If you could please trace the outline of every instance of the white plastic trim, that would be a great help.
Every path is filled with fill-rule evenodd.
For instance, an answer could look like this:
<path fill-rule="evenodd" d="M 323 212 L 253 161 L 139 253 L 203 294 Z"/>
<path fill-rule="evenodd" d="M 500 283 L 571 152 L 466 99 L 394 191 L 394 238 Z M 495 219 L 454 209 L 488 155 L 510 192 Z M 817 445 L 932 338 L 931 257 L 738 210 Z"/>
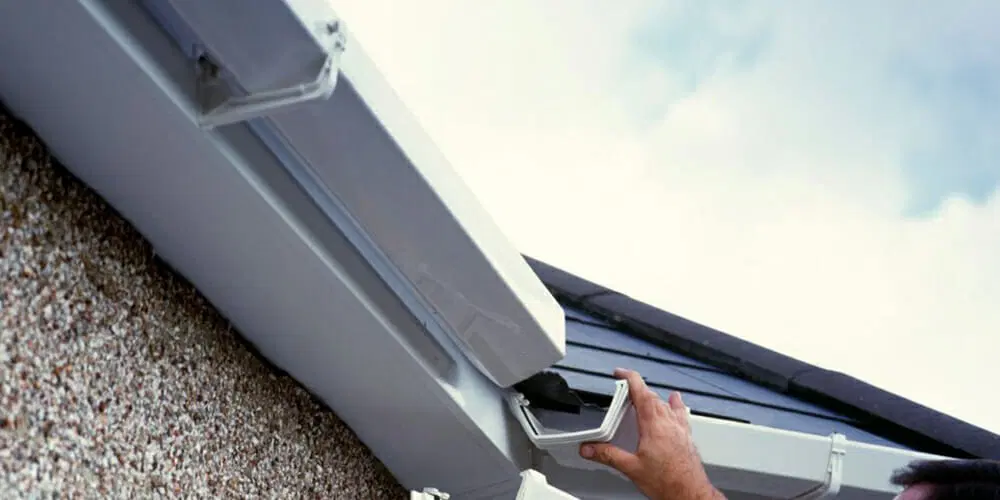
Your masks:
<path fill-rule="evenodd" d="M 340 29 L 340 21 L 332 21 L 319 27 L 322 36 L 329 38 L 327 55 L 315 78 L 310 81 L 278 89 L 255 92 L 245 96 L 224 96 L 222 102 L 212 104 L 211 100 L 215 90 L 226 91 L 227 84 L 218 72 L 222 69 L 214 66 L 206 67 L 204 61 L 212 56 L 208 54 L 200 54 L 196 70 L 199 88 L 205 109 L 199 120 L 201 127 L 208 129 L 262 117 L 285 108 L 315 100 L 327 99 L 334 93 L 339 73 L 339 61 L 345 47 L 346 39 Z"/>
<path fill-rule="evenodd" d="M 548 483 L 545 476 L 538 471 L 529 469 L 521 472 L 522 482 L 516 496 L 516 500 L 578 500 L 576 497 L 556 488 Z"/>
<path fill-rule="evenodd" d="M 579 500 L 575 497 L 549 484 L 545 476 L 541 473 L 532 469 L 528 469 L 521 472 L 519 485 L 516 492 L 512 495 L 499 492 L 489 497 L 507 500 L 512 498 L 516 500 Z M 413 500 L 447 500 L 451 498 L 449 494 L 431 486 L 420 491 L 411 490 L 409 498 Z"/>
<path fill-rule="evenodd" d="M 421 491 L 411 490 L 410 495 L 410 500 L 447 500 L 451 499 L 449 494 L 439 491 L 437 488 L 425 488 Z"/>
<path fill-rule="evenodd" d="M 850 441 L 845 435 L 820 436 L 692 415 L 690 419 L 695 442 L 710 478 L 715 486 L 737 498 L 742 494 L 766 498 L 830 498 L 835 492 L 838 499 L 892 499 L 900 489 L 888 481 L 893 471 L 915 460 L 929 460 L 945 458 L 901 449 Z M 567 466 L 551 456 L 543 455 L 534 468 L 545 474 L 550 484 L 583 500 L 598 499 L 645 499 L 632 483 L 619 476 L 598 471 Z"/>
<path fill-rule="evenodd" d="M 246 126 L 200 129 L 189 61 L 134 2 L 37 0 L 30 2 L 0 2 L 0 98 L 38 133 L 57 158 L 133 223 L 167 261 L 183 274 L 264 353 L 327 403 L 361 438 L 408 489 L 433 484 L 459 498 L 510 498 L 519 484 L 519 472 L 530 466 L 531 440 L 514 417 L 506 396 L 452 345 L 400 305 L 402 299 L 354 242 L 340 233 Z M 840 469 L 839 498 L 890 498 L 899 490 L 887 481 L 892 471 L 916 459 L 942 458 L 911 451 L 692 416 L 694 438 L 713 482 L 727 491 L 788 499 L 822 485 L 832 491 Z M 346 127 L 408 129 L 405 122 L 379 94 L 386 85 L 362 63 L 346 63 L 349 87 L 365 87 L 364 96 L 348 94 L 337 103 L 356 110 L 375 102 L 378 118 L 355 111 L 331 125 Z M 577 468 L 545 456 L 538 466 L 548 483 L 580 498 L 641 498 L 629 483 L 611 474 Z M 431 156 L 417 133 L 398 133 L 416 164 Z M 281 88 L 280 76 L 251 89 Z M 506 497 L 485 492 L 510 482 Z M 614 435 L 619 435 L 629 420 L 623 416 Z M 295 73 L 275 67 L 275 76 Z M 339 99 L 341 84 L 329 102 Z M 253 6 L 281 4 L 261 1 Z"/>
<path fill-rule="evenodd" d="M 847 453 L 847 440 L 845 435 L 838 433 L 833 433 L 830 437 L 830 442 L 829 461 L 826 470 L 824 483 L 820 484 L 814 489 L 795 497 L 795 500 L 803 500 L 828 499 L 835 498 L 840 491 L 843 480 L 843 474 L 845 457 Z"/>
<path fill-rule="evenodd" d="M 340 75 L 333 96 L 249 121 L 252 129 L 333 223 L 344 232 L 401 300 L 428 328 L 444 331 L 476 367 L 500 387 L 510 386 L 559 361 L 565 354 L 565 324 L 562 310 L 410 114 L 348 32 L 341 27 L 346 46 L 338 65 Z M 317 61 L 329 58 L 321 26 L 337 17 L 326 0 L 266 0 L 249 4 L 241 0 L 143 0 L 150 11 L 182 47 L 204 47 L 228 77 L 226 82 L 250 96 L 312 75 Z M 239 9 L 238 23 L 231 17 Z"/>
<path fill-rule="evenodd" d="M 502 390 L 480 372 L 446 336 L 426 327 L 401 301 L 347 237 L 324 214 L 245 125 L 237 125 L 205 131 L 200 125 L 191 61 L 136 2 L 39 0 L 31 2 L 0 2 L 0 57 L 7 71 L 0 73 L 0 99 L 42 137 L 57 159 L 104 198 L 148 239 L 161 257 L 182 274 L 266 356 L 331 407 L 409 490 L 432 484 L 455 495 L 518 477 L 520 471 L 530 466 L 530 443 L 509 413 Z M 367 131 L 380 126 L 370 115 L 354 114 L 353 125 Z M 275 68 L 275 76 L 254 89 L 281 87 L 288 68 Z M 337 102 L 358 111 L 364 105 L 348 94 Z M 281 6 L 281 1 L 265 0 L 253 6 Z M 37 37 L 41 31 L 59 36 Z"/>
<path fill-rule="evenodd" d="M 614 394 L 606 414 L 600 426 L 596 428 L 569 432 L 549 432 L 544 427 L 530 411 L 530 402 L 521 394 L 513 391 L 508 394 L 508 401 L 516 416 L 535 445 L 543 449 L 549 449 L 569 443 L 580 443 L 588 441 L 598 442 L 611 440 L 622 421 L 629 404 L 628 382 L 624 380 L 617 380 Z"/>
<path fill-rule="evenodd" d="M 634 409 L 630 402 L 628 384 L 627 380 L 617 380 L 613 397 L 599 427 L 589 429 L 565 432 L 546 428 L 531 411 L 530 402 L 522 394 L 512 391 L 507 394 L 508 405 L 529 438 L 536 447 L 552 456 L 558 463 L 571 468 L 604 470 L 618 474 L 618 472 L 592 461 L 584 459 L 579 455 L 579 447 L 584 442 L 612 442 L 626 449 L 635 450 L 638 437 Z"/>

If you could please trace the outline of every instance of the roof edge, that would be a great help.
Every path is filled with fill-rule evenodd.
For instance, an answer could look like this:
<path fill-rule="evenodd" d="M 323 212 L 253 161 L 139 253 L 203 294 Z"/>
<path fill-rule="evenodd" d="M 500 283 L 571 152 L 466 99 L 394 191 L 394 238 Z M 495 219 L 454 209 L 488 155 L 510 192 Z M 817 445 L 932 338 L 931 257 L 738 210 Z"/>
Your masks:
<path fill-rule="evenodd" d="M 930 453 L 960 458 L 981 458 L 1000 459 L 1000 436 L 991 432 L 841 373 L 817 367 L 649 305 L 528 256 L 523 257 L 544 283 L 560 301 L 611 321 L 631 335 L 713 365 L 777 391 L 832 409 L 858 420 L 859 426 L 897 442 Z"/>

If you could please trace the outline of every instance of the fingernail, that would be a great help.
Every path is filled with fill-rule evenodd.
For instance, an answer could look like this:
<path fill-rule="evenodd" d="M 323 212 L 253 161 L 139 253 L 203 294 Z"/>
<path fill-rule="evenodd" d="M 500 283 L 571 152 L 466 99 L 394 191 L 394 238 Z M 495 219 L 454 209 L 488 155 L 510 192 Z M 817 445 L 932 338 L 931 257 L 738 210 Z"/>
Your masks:
<path fill-rule="evenodd" d="M 592 458 L 594 455 L 594 450 L 593 446 L 589 445 L 585 445 L 581 447 L 581 455 L 585 458 Z"/>

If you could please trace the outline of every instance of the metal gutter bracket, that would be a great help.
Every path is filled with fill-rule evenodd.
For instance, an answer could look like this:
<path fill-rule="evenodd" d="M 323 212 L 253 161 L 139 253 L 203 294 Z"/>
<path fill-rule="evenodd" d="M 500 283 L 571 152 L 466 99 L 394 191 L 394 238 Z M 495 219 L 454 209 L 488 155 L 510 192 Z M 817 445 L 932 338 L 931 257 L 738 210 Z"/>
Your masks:
<path fill-rule="evenodd" d="M 196 88 L 198 103 L 201 108 L 201 114 L 198 118 L 199 126 L 205 129 L 241 122 L 264 116 L 286 107 L 314 100 L 323 100 L 329 98 L 335 89 L 339 73 L 340 57 L 346 46 L 346 37 L 340 22 L 336 20 L 323 24 L 319 29 L 319 36 L 328 42 L 326 57 L 317 74 L 312 80 L 282 88 L 253 93 L 243 96 L 234 96 L 229 83 L 220 67 L 215 63 L 206 51 L 202 50 L 196 56 Z"/>
<path fill-rule="evenodd" d="M 835 498 L 839 493 L 843 480 L 843 469 L 847 448 L 847 440 L 844 434 L 836 433 L 830 434 L 831 445 L 828 464 L 825 475 L 826 479 L 824 483 L 794 498 L 794 500 L 806 500 L 829 499 Z"/>

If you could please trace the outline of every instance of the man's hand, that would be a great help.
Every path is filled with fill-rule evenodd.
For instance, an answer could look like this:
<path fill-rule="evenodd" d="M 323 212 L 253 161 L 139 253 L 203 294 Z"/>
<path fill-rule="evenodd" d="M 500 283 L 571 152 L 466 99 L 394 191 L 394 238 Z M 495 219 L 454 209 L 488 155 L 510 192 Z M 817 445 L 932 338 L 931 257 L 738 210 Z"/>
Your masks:
<path fill-rule="evenodd" d="M 639 439 L 636 453 L 631 453 L 609 443 L 586 443 L 581 448 L 581 456 L 614 468 L 632 480 L 647 497 L 654 500 L 676 499 L 681 500 L 709 500 L 724 499 L 723 495 L 711 485 L 697 452 L 691 435 L 688 413 L 679 393 L 671 393 L 668 402 L 663 401 L 656 393 L 650 390 L 637 372 L 619 369 L 615 373 L 616 378 L 628 379 L 630 399 L 636 410 Z"/>

